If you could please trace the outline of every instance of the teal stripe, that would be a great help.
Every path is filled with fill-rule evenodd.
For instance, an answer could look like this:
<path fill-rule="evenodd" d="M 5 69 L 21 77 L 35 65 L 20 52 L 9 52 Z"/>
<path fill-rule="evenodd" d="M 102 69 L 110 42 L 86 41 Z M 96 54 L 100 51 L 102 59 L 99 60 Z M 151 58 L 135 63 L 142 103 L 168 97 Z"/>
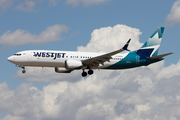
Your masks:
<path fill-rule="evenodd" d="M 141 57 L 135 53 L 137 52 L 132 51 L 134 52 L 130 52 L 124 59 L 126 60 L 124 60 L 119 61 L 116 63 L 112 65 L 102 69 L 125 69 L 137 67 L 144 66 L 146 66 L 152 63 L 157 62 L 162 60 L 162 58 L 153 60 L 142 59 L 138 59 Z M 125 59 L 130 59 L 132 60 L 127 60 Z"/>

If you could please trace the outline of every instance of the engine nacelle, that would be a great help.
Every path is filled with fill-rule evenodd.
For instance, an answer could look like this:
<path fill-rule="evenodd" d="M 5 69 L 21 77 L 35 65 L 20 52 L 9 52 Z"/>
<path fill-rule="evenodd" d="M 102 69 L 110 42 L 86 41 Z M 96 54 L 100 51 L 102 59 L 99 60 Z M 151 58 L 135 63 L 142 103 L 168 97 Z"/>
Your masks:
<path fill-rule="evenodd" d="M 64 68 L 59 67 L 55 67 L 55 72 L 60 73 L 70 73 L 72 71 Z"/>
<path fill-rule="evenodd" d="M 74 69 L 82 66 L 82 62 L 78 60 L 66 60 L 65 63 L 65 68 L 68 69 Z"/>

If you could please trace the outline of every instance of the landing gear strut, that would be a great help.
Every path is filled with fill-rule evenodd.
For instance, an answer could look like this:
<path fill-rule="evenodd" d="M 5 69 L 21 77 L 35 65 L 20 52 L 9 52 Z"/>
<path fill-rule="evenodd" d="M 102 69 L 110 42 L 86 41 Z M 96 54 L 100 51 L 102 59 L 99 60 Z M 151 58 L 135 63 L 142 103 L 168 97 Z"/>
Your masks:
<path fill-rule="evenodd" d="M 21 67 L 23 69 L 22 72 L 23 74 L 26 73 L 25 67 L 21 65 L 16 65 L 17 67 Z"/>

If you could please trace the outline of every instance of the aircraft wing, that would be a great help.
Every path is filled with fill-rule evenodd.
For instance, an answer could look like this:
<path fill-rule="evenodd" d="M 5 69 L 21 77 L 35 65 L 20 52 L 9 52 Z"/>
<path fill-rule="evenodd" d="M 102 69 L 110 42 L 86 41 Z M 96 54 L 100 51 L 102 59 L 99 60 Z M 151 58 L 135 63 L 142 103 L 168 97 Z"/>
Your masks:
<path fill-rule="evenodd" d="M 82 69 L 88 68 L 89 66 L 89 69 L 93 67 L 98 67 L 100 63 L 101 64 L 104 65 L 104 62 L 108 61 L 109 63 L 111 58 L 112 60 L 112 56 L 121 52 L 125 50 L 129 50 L 127 48 L 129 44 L 131 39 L 130 38 L 126 44 L 125 44 L 123 48 L 120 49 L 106 54 L 95 57 L 90 59 L 84 60 L 82 62 L 83 64 Z"/>

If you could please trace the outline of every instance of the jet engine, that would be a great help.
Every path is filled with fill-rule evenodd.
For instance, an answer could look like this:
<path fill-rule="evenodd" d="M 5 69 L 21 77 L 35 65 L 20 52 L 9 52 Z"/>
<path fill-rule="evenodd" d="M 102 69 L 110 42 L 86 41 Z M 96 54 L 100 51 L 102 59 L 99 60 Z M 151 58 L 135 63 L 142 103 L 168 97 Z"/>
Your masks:
<path fill-rule="evenodd" d="M 66 60 L 65 63 L 65 68 L 68 69 L 74 69 L 82 66 L 82 62 L 78 60 Z"/>
<path fill-rule="evenodd" d="M 70 73 L 72 71 L 65 68 L 59 67 L 55 67 L 55 72 L 60 73 Z"/>

